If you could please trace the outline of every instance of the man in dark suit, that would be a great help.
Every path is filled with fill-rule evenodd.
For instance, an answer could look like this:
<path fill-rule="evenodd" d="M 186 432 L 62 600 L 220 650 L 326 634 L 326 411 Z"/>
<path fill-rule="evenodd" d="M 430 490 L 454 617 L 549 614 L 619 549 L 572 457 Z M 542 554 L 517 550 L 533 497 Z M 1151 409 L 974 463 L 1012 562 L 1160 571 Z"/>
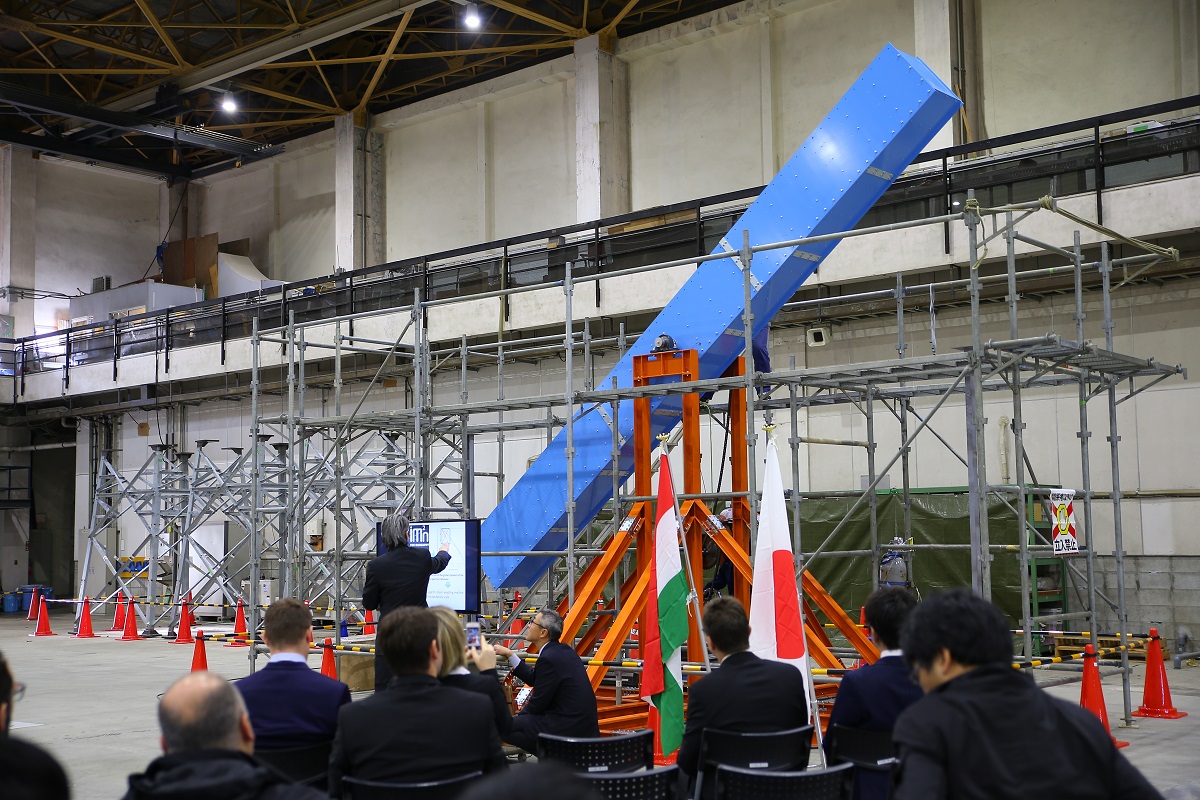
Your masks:
<path fill-rule="evenodd" d="M 995 605 L 963 589 L 956 589 L 927 598 L 912 611 L 901 635 L 901 647 L 926 696 L 900 714 L 892 734 L 900 759 L 891 797 L 899 800 L 1019 800 L 1038 797 L 1069 797 L 1075 800 L 1162 800 L 1162 796 L 1116 748 L 1111 734 L 1089 710 L 1046 694 L 1026 671 L 1012 668 L 1013 643 L 1007 618 Z"/>
<path fill-rule="evenodd" d="M 886 587 L 873 592 L 865 603 L 865 620 L 872 639 L 881 650 L 880 657 L 874 664 L 866 666 L 843 676 L 830 717 L 830 732 L 837 725 L 874 731 L 891 731 L 900 713 L 923 696 L 921 689 L 912 680 L 909 668 L 899 647 L 900 633 L 909 614 L 917 603 L 916 598 L 904 587 Z M 889 772 L 856 770 L 853 800 L 887 800 L 890 784 Z M 832 732 L 823 742 L 827 752 L 835 752 L 836 743 Z"/>
<path fill-rule="evenodd" d="M 267 610 L 264 619 L 263 639 L 271 651 L 271 658 L 263 669 L 235 683 L 245 702 L 254 729 L 257 750 L 273 750 L 293 748 L 330 741 L 334 738 L 339 708 L 351 701 L 348 687 L 309 668 L 307 658 L 310 648 L 312 617 L 308 608 L 296 599 L 286 598 L 274 602 Z"/>
<path fill-rule="evenodd" d="M 708 602 L 703 611 L 703 628 L 709 650 L 716 655 L 721 667 L 690 686 L 683 741 L 677 759 L 681 772 L 691 780 L 699 769 L 700 745 L 703 731 L 708 728 L 741 732 L 770 732 L 792 729 L 808 724 L 809 716 L 803 674 L 794 666 L 760 658 L 749 651 L 750 626 L 745 609 L 735 598 L 722 597 Z"/>
<path fill-rule="evenodd" d="M 436 618 L 429 609 L 406 607 L 391 612 L 381 619 L 376 646 L 388 661 L 394 676 L 388 687 L 366 699 L 342 707 L 330 760 L 329 795 L 340 798 L 343 777 L 395 783 L 410 783 L 445 780 L 476 772 L 503 769 L 506 763 L 494 722 L 491 702 L 483 695 L 441 685 L 437 678 L 442 659 Z"/>
<path fill-rule="evenodd" d="M 534 667 L 526 664 L 509 648 L 497 645 L 495 649 L 498 654 L 508 657 L 514 672 L 518 678 L 533 687 L 533 692 L 522 710 L 513 720 L 511 732 L 504 737 L 506 741 L 532 753 L 537 753 L 537 738 L 540 733 L 578 737 L 599 737 L 596 697 L 583 663 L 572 646 L 559 642 L 563 629 L 563 619 L 557 612 L 543 608 L 524 629 L 524 639 L 537 650 L 538 658 Z"/>
<path fill-rule="evenodd" d="M 449 544 L 443 545 L 436 555 L 431 555 L 427 548 L 414 548 L 409 546 L 409 520 L 397 510 L 384 519 L 381 528 L 381 538 L 388 552 L 368 562 L 363 592 L 363 604 L 366 609 L 378 611 L 381 618 L 393 610 L 403 606 L 427 607 L 428 582 L 431 575 L 443 571 L 450 561 Z M 375 688 L 378 692 L 387 686 L 392 675 L 387 662 L 377 646 L 375 660 Z"/>

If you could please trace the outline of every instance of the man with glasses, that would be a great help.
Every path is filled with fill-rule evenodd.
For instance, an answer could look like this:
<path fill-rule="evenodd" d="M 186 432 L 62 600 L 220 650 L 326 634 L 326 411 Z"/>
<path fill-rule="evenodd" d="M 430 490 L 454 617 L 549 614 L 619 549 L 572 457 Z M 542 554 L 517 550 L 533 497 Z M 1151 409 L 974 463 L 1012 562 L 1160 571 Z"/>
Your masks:
<path fill-rule="evenodd" d="M 563 618 L 553 610 L 543 608 L 524 629 L 524 638 L 539 656 L 534 666 L 523 663 L 520 656 L 507 647 L 496 645 L 495 650 L 501 656 L 508 657 L 516 677 L 533 687 L 533 692 L 523 709 L 513 720 L 512 731 L 505 737 L 507 742 L 532 753 L 537 753 L 537 740 L 540 733 L 577 737 L 599 737 L 596 698 L 583 663 L 572 646 L 559 642 L 563 629 Z"/>
<path fill-rule="evenodd" d="M 4 656 L 0 653 L 0 784 L 1 794 L 5 797 L 29 798 L 33 800 L 69 800 L 70 792 L 68 781 L 62 768 L 50 754 L 33 744 L 9 737 L 14 703 L 25 695 L 25 685 L 16 682 Z"/>

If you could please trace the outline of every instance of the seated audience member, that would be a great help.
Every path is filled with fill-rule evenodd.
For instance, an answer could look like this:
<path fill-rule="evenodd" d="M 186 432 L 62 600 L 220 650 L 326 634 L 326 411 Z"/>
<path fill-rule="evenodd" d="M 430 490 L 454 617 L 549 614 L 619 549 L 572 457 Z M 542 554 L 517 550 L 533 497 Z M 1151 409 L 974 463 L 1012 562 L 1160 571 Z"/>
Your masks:
<path fill-rule="evenodd" d="M 258 751 L 296 748 L 332 740 L 336 730 L 338 710 L 351 701 L 348 686 L 312 670 L 307 663 L 312 621 L 311 611 L 297 599 L 286 598 L 273 602 L 265 613 L 263 639 L 271 651 L 270 659 L 263 669 L 234 683 L 244 699 L 253 727 Z"/>
<path fill-rule="evenodd" d="M 160 699 L 158 712 L 164 755 L 151 762 L 145 773 L 131 775 L 125 800 L 190 800 L 201 797 L 234 800 L 316 800 L 326 796 L 312 788 L 291 783 L 279 773 L 253 758 L 254 732 L 241 695 L 224 679 L 212 672 L 194 672 L 175 682 Z"/>
<path fill-rule="evenodd" d="M 906 588 L 889 587 L 877 590 L 868 597 L 865 606 L 865 619 L 872 639 L 881 651 L 879 661 L 843 675 L 829 720 L 830 730 L 836 725 L 875 731 L 891 731 L 900 713 L 923 696 L 920 687 L 913 683 L 908 666 L 899 647 L 900 633 L 909 614 L 918 602 Z M 890 784 L 890 774 L 883 772 L 861 771 L 856 772 L 853 795 L 854 800 L 887 800 Z M 829 751 L 834 743 L 830 733 L 825 740 L 825 748 Z"/>
<path fill-rule="evenodd" d="M 1132 800 L 1162 797 L 1116 748 L 1110 734 L 1090 711 L 1044 693 L 1027 672 L 1012 669 L 1012 638 L 1006 618 L 994 605 L 964 590 L 953 590 L 927 599 L 912 611 L 901 636 L 901 647 L 926 696 L 902 713 L 892 733 L 901 759 L 891 796 L 897 800 L 958 800 L 1057 797 L 1085 800 L 1105 798 Z"/>
<path fill-rule="evenodd" d="M 8 800 L 70 800 L 70 791 L 67 778 L 61 766 L 49 753 L 35 745 L 9 736 L 14 702 L 24 694 L 24 686 L 16 683 L 5 658 L 0 653 L 0 791 L 0 796 Z"/>
<path fill-rule="evenodd" d="M 582 661 L 572 647 L 559 641 L 563 628 L 563 619 L 557 612 L 543 608 L 524 629 L 524 639 L 537 651 L 538 659 L 532 667 L 506 646 L 495 646 L 496 653 L 508 657 L 516 677 L 534 688 L 524 707 L 513 720 L 511 732 L 505 737 L 506 741 L 532 753 L 537 753 L 537 738 L 540 733 L 577 737 L 599 737 L 596 697 Z"/>
<path fill-rule="evenodd" d="M 703 630 L 709 650 L 715 654 L 720 664 L 719 668 L 690 686 L 683 741 L 677 759 L 681 772 L 690 779 L 695 775 L 699 767 L 701 737 L 705 727 L 740 732 L 768 732 L 792 729 L 809 724 L 809 711 L 805 698 L 804 676 L 794 666 L 760 658 L 749 651 L 750 626 L 745 609 L 737 599 L 722 597 L 709 602 L 703 610 Z"/>
<path fill-rule="evenodd" d="M 496 672 L 496 653 L 492 645 L 484 640 L 479 648 L 467 648 L 462 621 L 454 611 L 444 606 L 437 606 L 430 609 L 438 618 L 438 639 L 443 655 L 442 665 L 438 677 L 443 685 L 485 695 L 491 700 L 497 731 L 503 741 L 512 728 L 512 715 Z M 474 664 L 479 671 L 473 674 L 467 667 L 468 662 Z"/>
<path fill-rule="evenodd" d="M 474 772 L 501 769 L 507 766 L 495 727 L 491 702 L 482 695 L 440 685 L 437 676 L 442 660 L 436 615 L 427 608 L 402 607 L 385 615 L 379 625 L 376 645 L 388 662 L 393 675 L 388 687 L 361 701 L 342 706 L 330 761 L 329 795 L 340 798 L 343 777 L 394 783 L 410 783 L 446 780 Z"/>

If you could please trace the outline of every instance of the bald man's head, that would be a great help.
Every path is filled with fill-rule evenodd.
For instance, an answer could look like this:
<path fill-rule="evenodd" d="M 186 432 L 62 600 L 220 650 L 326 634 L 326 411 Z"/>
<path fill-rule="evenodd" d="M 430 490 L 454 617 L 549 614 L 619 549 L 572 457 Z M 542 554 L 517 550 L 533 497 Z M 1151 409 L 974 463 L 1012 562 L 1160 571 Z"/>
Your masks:
<path fill-rule="evenodd" d="M 161 698 L 158 713 L 164 751 L 169 753 L 201 749 L 217 749 L 238 750 L 249 754 L 253 752 L 253 731 L 240 693 L 226 680 L 211 672 L 194 672 L 173 683 Z"/>

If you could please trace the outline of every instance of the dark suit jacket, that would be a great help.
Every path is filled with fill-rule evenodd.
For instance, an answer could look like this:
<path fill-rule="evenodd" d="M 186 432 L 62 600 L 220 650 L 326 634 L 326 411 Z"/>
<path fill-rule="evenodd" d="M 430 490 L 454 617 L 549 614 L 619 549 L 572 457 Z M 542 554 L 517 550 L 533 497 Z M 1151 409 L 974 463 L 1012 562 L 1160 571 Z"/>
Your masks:
<path fill-rule="evenodd" d="M 492 706 L 497 730 L 502 740 L 512 729 L 512 717 L 509 704 L 506 699 L 495 668 L 477 673 L 447 675 L 440 679 L 443 685 L 488 696 Z"/>
<path fill-rule="evenodd" d="M 891 731 L 901 712 L 924 696 L 920 687 L 912 681 L 909 668 L 904 658 L 899 656 L 889 656 L 843 676 L 830 717 L 829 724 L 878 731 Z M 886 772 L 859 771 L 856 775 L 853 800 L 885 800 L 888 796 L 891 776 Z M 827 736 L 825 744 L 828 750 L 833 742 Z"/>
<path fill-rule="evenodd" d="M 368 562 L 363 593 L 363 604 L 366 609 L 380 611 L 380 617 L 401 606 L 427 607 L 428 577 L 445 569 L 451 558 L 449 552 L 441 551 L 432 556 L 427 549 L 404 546 L 390 551 Z"/>
<path fill-rule="evenodd" d="M 268 663 L 263 669 L 234 683 L 245 701 L 256 737 L 256 748 L 266 750 L 293 748 L 332 740 L 335 734 L 339 709 L 351 701 L 349 688 L 344 684 L 324 676 L 300 662 L 284 662 Z"/>
<path fill-rule="evenodd" d="M 1069 798 L 1073 800 L 1161 800 L 1162 796 L 1116 748 L 1111 735 L 1092 713 L 1072 703 L 1051 697 L 1035 685 L 1033 678 L 1004 664 L 980 666 L 941 685 L 902 713 L 894 728 L 893 739 L 899 751 L 900 763 L 892 795 L 897 800 L 1020 800 L 1046 797 Z"/>
<path fill-rule="evenodd" d="M 534 688 L 529 699 L 518 715 L 519 724 L 536 738 L 538 733 L 580 737 L 599 737 L 596 697 L 581 659 L 572 647 L 561 643 L 544 645 L 534 666 L 522 662 L 513 669 L 517 677 Z"/>
<path fill-rule="evenodd" d="M 698 770 L 701 736 L 705 727 L 740 732 L 772 732 L 800 727 L 809 723 L 809 711 L 806 704 L 803 674 L 792 665 L 761 659 L 746 650 L 726 657 L 719 668 L 695 683 L 688 689 L 688 702 L 684 735 L 677 762 L 682 772 L 690 777 Z"/>
<path fill-rule="evenodd" d="M 425 675 L 403 675 L 394 677 L 388 687 L 363 700 L 344 706 L 339 713 L 338 727 L 330 758 L 329 792 L 332 797 L 340 797 L 343 776 L 388 782 L 418 782 L 442 780 L 477 771 L 490 771 L 505 768 L 506 762 L 494 724 L 491 702 L 482 695 L 442 686 L 435 677 Z"/>

